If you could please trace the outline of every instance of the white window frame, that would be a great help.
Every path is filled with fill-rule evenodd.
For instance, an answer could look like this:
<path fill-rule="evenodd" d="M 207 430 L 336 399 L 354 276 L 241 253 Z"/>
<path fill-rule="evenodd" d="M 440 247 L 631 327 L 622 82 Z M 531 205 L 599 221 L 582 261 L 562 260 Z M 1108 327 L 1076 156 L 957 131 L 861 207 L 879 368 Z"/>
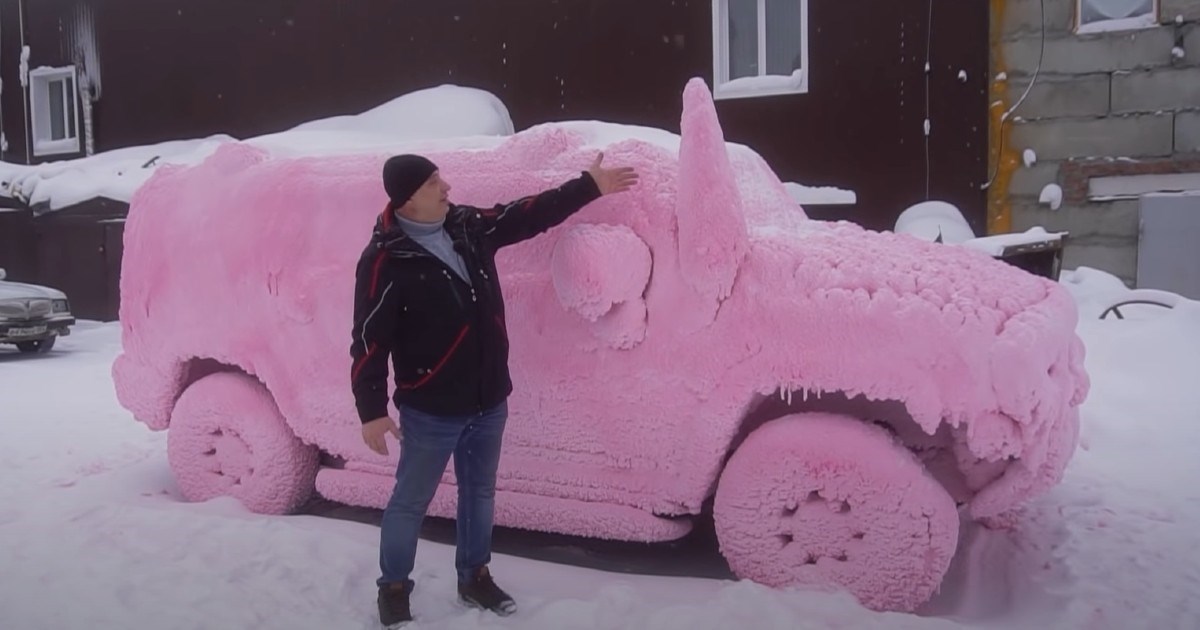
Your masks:
<path fill-rule="evenodd" d="M 1136 30 L 1152 28 L 1159 26 L 1159 17 L 1161 13 L 1161 0 L 1152 0 L 1152 9 L 1148 14 L 1130 18 L 1102 20 L 1088 24 L 1083 24 L 1083 5 L 1089 0 L 1075 0 L 1074 4 L 1075 18 L 1075 33 L 1084 34 Z"/>
<path fill-rule="evenodd" d="M 60 67 L 40 67 L 29 71 L 29 91 L 33 155 L 38 156 L 77 153 L 81 151 L 81 123 L 79 113 L 79 90 L 78 77 L 75 65 Z M 71 101 L 65 104 L 64 112 L 74 117 L 75 136 L 57 140 L 49 140 L 50 97 L 49 86 L 51 82 L 68 78 L 72 79 L 73 92 L 63 96 Z"/>
<path fill-rule="evenodd" d="M 809 89 L 809 21 L 808 0 L 801 0 L 801 68 L 790 75 L 766 75 L 766 52 L 767 48 L 765 0 L 758 0 L 758 52 L 760 73 L 757 80 L 768 76 L 779 79 L 767 85 L 746 85 L 741 79 L 731 84 L 729 77 L 729 41 L 728 0 L 713 0 L 712 8 L 713 26 L 713 51 L 714 99 L 745 98 L 807 93 Z"/>

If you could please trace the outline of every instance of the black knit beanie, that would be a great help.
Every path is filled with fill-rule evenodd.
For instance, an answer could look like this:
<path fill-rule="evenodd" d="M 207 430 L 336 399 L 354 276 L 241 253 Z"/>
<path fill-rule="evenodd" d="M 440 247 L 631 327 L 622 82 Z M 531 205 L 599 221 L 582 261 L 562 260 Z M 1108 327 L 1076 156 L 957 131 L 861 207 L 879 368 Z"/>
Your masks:
<path fill-rule="evenodd" d="M 400 207 L 408 201 L 418 188 L 422 186 L 437 169 L 436 165 L 428 159 L 418 155 L 407 154 L 391 157 L 385 163 L 382 176 L 384 188 L 394 207 Z"/>

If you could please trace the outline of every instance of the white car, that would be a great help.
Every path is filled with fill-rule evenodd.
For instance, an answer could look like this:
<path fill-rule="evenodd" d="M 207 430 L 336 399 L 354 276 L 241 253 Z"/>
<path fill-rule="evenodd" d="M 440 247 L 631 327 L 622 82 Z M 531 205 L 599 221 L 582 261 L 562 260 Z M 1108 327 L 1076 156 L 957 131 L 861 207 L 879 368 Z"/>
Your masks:
<path fill-rule="evenodd" d="M 76 324 L 66 295 L 60 291 L 42 286 L 5 281 L 6 271 L 0 267 L 0 344 L 15 344 L 22 353 L 45 353 L 52 349 L 58 337 L 70 335 L 70 326 Z"/>

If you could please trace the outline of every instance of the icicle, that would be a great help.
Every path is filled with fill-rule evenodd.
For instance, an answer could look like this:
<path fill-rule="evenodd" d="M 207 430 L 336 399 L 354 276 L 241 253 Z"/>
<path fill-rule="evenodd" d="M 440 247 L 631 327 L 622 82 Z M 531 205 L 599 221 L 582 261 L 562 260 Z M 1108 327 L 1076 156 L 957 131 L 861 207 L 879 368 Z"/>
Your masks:
<path fill-rule="evenodd" d="M 808 390 L 806 386 L 803 390 L 803 401 L 806 402 L 808 401 Z"/>

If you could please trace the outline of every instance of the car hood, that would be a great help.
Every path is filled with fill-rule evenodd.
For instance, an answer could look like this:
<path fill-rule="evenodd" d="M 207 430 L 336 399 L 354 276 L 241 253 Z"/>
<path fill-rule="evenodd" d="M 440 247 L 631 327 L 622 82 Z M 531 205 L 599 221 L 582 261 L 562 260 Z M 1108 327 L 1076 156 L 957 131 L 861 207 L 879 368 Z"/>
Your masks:
<path fill-rule="evenodd" d="M 65 294 L 60 291 L 46 287 L 36 285 L 5 281 L 0 281 L 0 300 L 28 298 L 55 299 L 66 299 Z"/>

